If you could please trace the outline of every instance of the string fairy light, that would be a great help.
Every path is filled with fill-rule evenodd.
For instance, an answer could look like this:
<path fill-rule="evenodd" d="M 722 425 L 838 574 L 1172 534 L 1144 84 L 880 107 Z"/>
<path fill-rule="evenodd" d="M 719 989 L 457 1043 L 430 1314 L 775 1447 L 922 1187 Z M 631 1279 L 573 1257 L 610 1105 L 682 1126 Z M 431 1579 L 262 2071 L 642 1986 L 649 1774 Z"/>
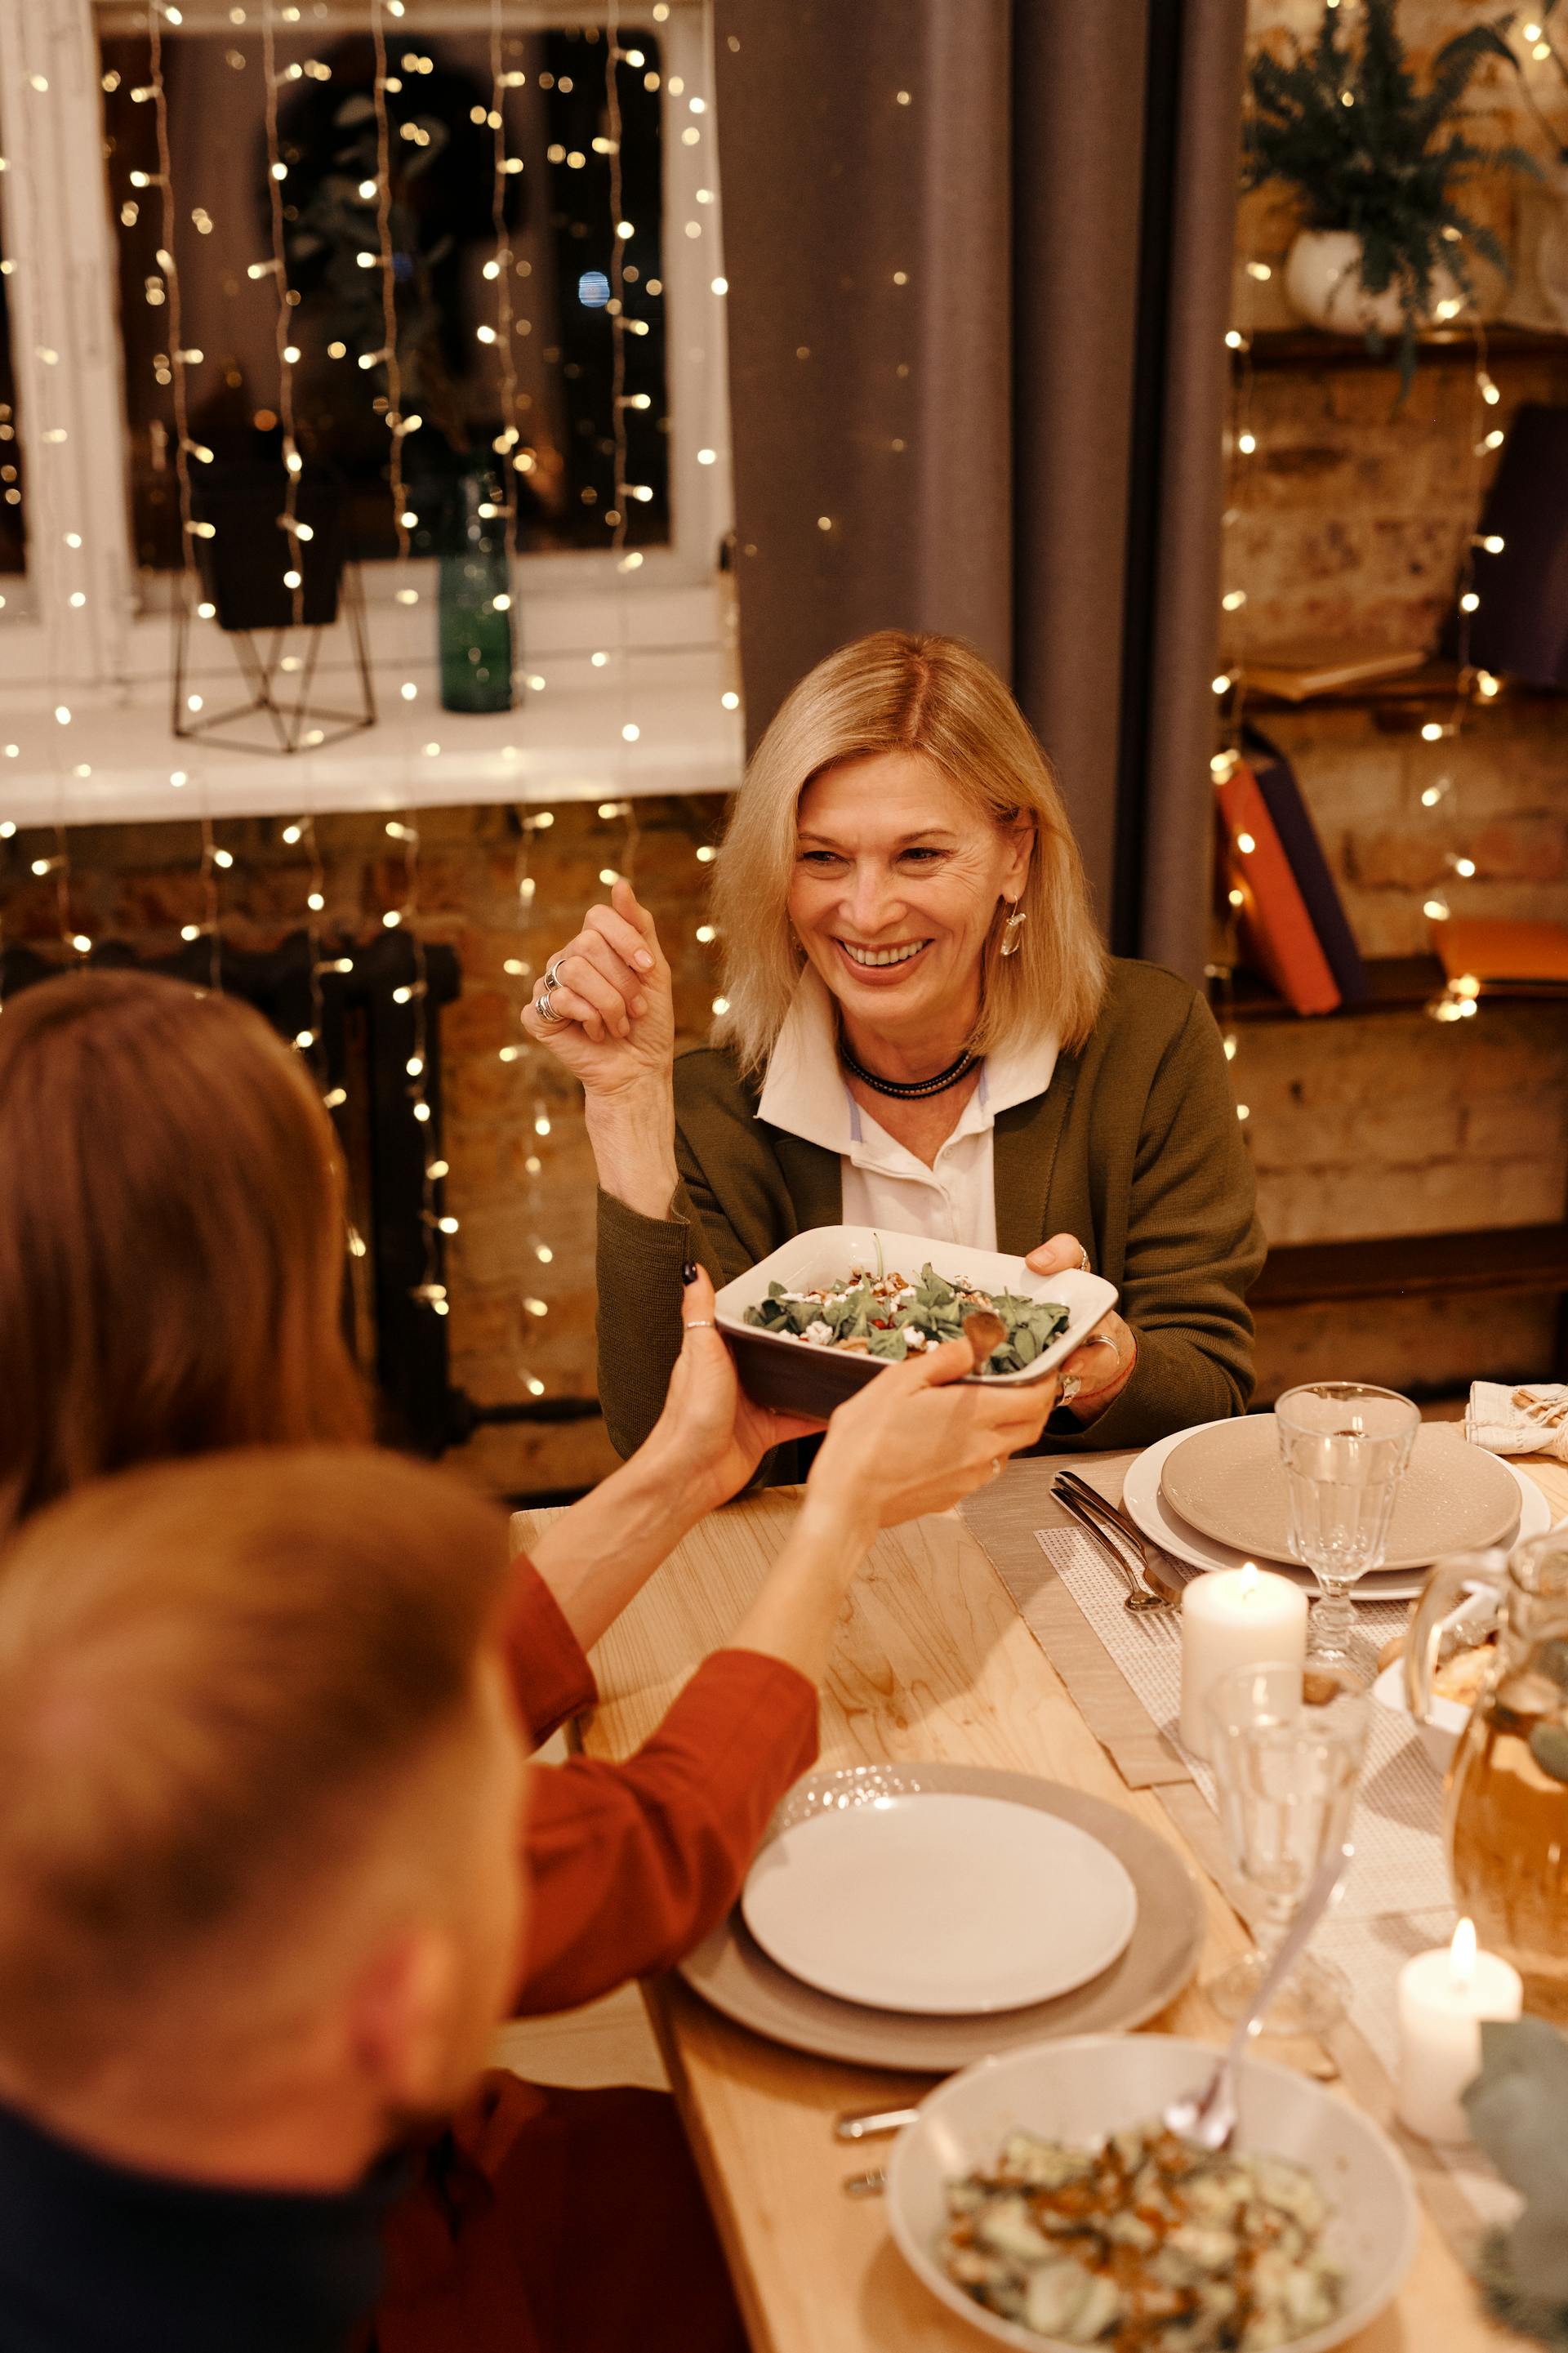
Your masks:
<path fill-rule="evenodd" d="M 400 902 L 383 914 L 384 927 L 407 934 L 413 978 L 393 991 L 394 1003 L 412 1007 L 412 1050 L 405 1062 L 406 1096 L 421 1145 L 421 1279 L 409 1292 L 415 1302 L 443 1319 L 450 1308 L 443 1275 L 442 1240 L 458 1231 L 458 1220 L 445 1212 L 443 1187 L 449 1162 L 432 1154 L 423 1134 L 434 1116 L 428 1091 L 430 1038 L 426 955 L 420 927 L 420 831 L 415 809 L 408 807 L 386 823 L 386 834 L 403 848 L 403 882 Z M 403 380 L 398 348 L 395 257 L 391 230 L 392 148 L 387 93 L 395 84 L 388 76 L 384 16 L 402 15 L 401 0 L 371 0 L 376 164 L 377 262 L 380 271 L 383 344 L 378 353 L 361 354 L 361 363 L 384 368 L 389 448 L 388 485 L 396 539 L 397 603 L 415 604 L 418 594 L 406 581 L 416 518 L 409 506 L 403 465 L 403 442 L 412 424 L 403 414 Z"/>
<path fill-rule="evenodd" d="M 167 375 L 174 423 L 174 467 L 180 525 L 180 560 L 176 587 L 188 628 L 201 601 L 194 540 L 213 535 L 214 526 L 195 520 L 190 461 L 196 449 L 190 429 L 187 381 L 188 350 L 184 332 L 182 290 L 177 260 L 177 210 L 173 182 L 172 147 L 163 54 L 163 23 L 159 0 L 149 0 L 146 15 L 149 52 L 149 92 L 153 110 L 157 156 L 162 242 L 157 253 L 167 310 L 168 355 Z M 138 184 L 145 175 L 132 174 L 132 184 Z"/>
<path fill-rule="evenodd" d="M 508 977 L 520 984 L 522 1003 L 531 997 L 536 967 L 522 951 L 531 930 L 537 885 L 532 870 L 533 851 L 540 835 L 549 832 L 556 821 L 552 810 L 513 806 L 518 841 L 514 858 L 513 897 L 520 953 L 505 959 L 503 969 Z M 551 1133 L 551 1120 L 544 1100 L 534 1091 L 531 1134 L 521 1168 L 528 1186 L 524 1198 L 524 1220 L 529 1231 L 528 1248 L 539 1266 L 552 1264 L 554 1250 L 540 1236 L 537 1206 L 541 1195 L 543 1164 L 537 1145 Z M 521 1001 L 518 1007 L 519 1041 L 501 1047 L 499 1059 L 509 1065 L 521 1066 L 525 1079 L 537 1091 L 539 1066 L 535 1050 L 521 1023 Z M 546 1383 L 527 1360 L 519 1366 L 519 1377 L 530 1397 L 542 1396 Z M 540 1320 L 549 1314 L 549 1302 L 531 1295 L 525 1303 L 524 1314 Z"/>
<path fill-rule="evenodd" d="M 503 58 L 503 0 L 491 0 L 489 50 L 492 97 L 489 118 L 493 128 L 492 218 L 496 314 L 493 333 L 500 358 L 502 422 L 492 447 L 499 459 L 502 494 L 500 512 L 505 535 L 508 610 L 516 609 L 512 578 L 517 514 L 515 450 L 521 437 L 518 423 L 518 385 L 513 330 L 514 256 L 506 217 L 507 181 L 512 163 L 506 147 L 505 97 L 509 82 Z"/>
<path fill-rule="evenodd" d="M 264 0 L 263 21 L 264 110 L 269 213 L 273 248 L 272 271 L 277 296 L 274 338 L 279 374 L 278 412 L 284 462 L 284 504 L 277 524 L 285 536 L 283 584 L 290 592 L 292 623 L 297 628 L 303 622 L 303 572 L 300 543 L 310 538 L 310 530 L 299 520 L 299 496 L 303 463 L 297 441 L 294 400 L 294 369 L 299 355 L 290 314 L 299 301 L 289 284 L 283 198 L 288 167 L 281 152 L 279 116 L 279 89 L 272 0 Z"/>

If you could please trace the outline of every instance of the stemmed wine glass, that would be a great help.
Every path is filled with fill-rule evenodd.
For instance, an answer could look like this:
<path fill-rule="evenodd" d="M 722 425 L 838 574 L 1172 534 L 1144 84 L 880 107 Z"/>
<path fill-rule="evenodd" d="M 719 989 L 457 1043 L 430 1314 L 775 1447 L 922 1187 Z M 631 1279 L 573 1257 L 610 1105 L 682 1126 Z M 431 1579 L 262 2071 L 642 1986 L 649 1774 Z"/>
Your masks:
<path fill-rule="evenodd" d="M 1321 1596 L 1312 1616 L 1311 1650 L 1315 1657 L 1340 1662 L 1351 1658 L 1353 1615 L 1349 1594 L 1355 1582 L 1383 1559 L 1397 1487 L 1408 1464 L 1421 1417 L 1412 1401 L 1388 1389 L 1358 1383 L 1324 1381 L 1292 1388 L 1277 1401 L 1275 1418 L 1289 1496 L 1291 1556 L 1314 1572 Z"/>
<path fill-rule="evenodd" d="M 1236 2019 L 1249 2007 L 1275 1950 L 1288 1930 L 1324 1857 L 1346 1839 L 1365 1746 L 1370 1703 L 1366 1681 L 1349 1667 L 1312 1658 L 1306 1664 L 1268 1663 L 1238 1669 L 1220 1678 L 1206 1699 L 1210 1752 L 1220 1818 L 1258 1949 L 1224 1970 L 1205 1989 L 1222 2013 Z M 1318 2033 L 1342 2014 L 1346 1991 L 1337 1970 L 1304 1956 L 1285 1980 L 1262 2021 L 1265 2031 L 1289 2034 Z"/>

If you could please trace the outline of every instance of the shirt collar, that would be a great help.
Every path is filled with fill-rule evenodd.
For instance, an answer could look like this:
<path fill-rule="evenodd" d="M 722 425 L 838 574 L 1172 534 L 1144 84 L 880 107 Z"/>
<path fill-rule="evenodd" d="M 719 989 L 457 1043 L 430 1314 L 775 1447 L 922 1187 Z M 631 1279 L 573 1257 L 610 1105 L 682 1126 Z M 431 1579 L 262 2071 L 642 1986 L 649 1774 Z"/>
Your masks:
<path fill-rule="evenodd" d="M 860 1123 L 838 1062 L 834 1000 L 814 966 L 805 965 L 771 1055 L 756 1115 L 760 1120 L 841 1154 L 859 1140 Z M 1056 1035 L 1047 1031 L 988 1055 L 982 1064 L 979 1083 L 964 1113 L 977 1112 L 974 1127 L 989 1127 L 997 1113 L 1047 1091 L 1059 1050 Z"/>

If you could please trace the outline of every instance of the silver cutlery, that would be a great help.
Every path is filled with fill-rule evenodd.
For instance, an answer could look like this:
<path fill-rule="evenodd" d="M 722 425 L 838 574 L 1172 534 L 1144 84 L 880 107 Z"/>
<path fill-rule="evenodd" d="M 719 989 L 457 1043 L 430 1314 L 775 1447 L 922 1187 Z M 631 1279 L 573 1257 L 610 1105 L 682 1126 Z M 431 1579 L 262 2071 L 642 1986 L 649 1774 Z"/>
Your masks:
<path fill-rule="evenodd" d="M 1239 2061 L 1250 2038 L 1259 2031 L 1268 2006 L 1309 1940 L 1353 1857 L 1354 1848 L 1348 1842 L 1331 1851 L 1319 1868 L 1300 1907 L 1209 2080 L 1200 2091 L 1173 2102 L 1163 2112 L 1163 2122 L 1171 2132 L 1216 2154 L 1228 2147 L 1237 2121 L 1237 2076 Z"/>
<path fill-rule="evenodd" d="M 920 2111 L 915 2105 L 893 2108 L 844 2113 L 837 2118 L 834 2127 L 835 2137 L 840 2141 L 854 2142 L 873 2136 L 896 2132 L 915 2120 Z"/>
<path fill-rule="evenodd" d="M 1121 1573 L 1130 1589 L 1124 1597 L 1123 1608 L 1133 1614 L 1171 1609 L 1175 1606 L 1173 1598 L 1149 1589 L 1132 1561 L 1107 1532 L 1091 1510 L 1080 1500 L 1075 1491 L 1063 1489 L 1058 1482 L 1055 1490 L 1056 1501 Z"/>
<path fill-rule="evenodd" d="M 1154 1589 L 1166 1594 L 1178 1603 L 1187 1579 L 1173 1567 L 1167 1556 L 1145 1536 L 1123 1506 L 1117 1505 L 1079 1474 L 1065 1468 L 1057 1476 L 1057 1487 L 1066 1486 L 1100 1517 L 1107 1531 L 1126 1540 L 1137 1556 L 1145 1581 Z"/>

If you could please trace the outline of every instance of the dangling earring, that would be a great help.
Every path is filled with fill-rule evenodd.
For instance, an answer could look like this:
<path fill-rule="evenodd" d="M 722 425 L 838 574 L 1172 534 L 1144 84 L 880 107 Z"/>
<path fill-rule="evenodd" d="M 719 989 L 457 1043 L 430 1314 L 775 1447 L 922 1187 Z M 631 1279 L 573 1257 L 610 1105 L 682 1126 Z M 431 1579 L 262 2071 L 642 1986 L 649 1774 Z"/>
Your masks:
<path fill-rule="evenodd" d="M 1005 958 L 1017 954 L 1020 944 L 1016 935 L 1027 919 L 1026 913 L 1021 910 L 1018 902 L 1010 902 L 1010 912 L 1004 924 L 999 954 Z"/>

